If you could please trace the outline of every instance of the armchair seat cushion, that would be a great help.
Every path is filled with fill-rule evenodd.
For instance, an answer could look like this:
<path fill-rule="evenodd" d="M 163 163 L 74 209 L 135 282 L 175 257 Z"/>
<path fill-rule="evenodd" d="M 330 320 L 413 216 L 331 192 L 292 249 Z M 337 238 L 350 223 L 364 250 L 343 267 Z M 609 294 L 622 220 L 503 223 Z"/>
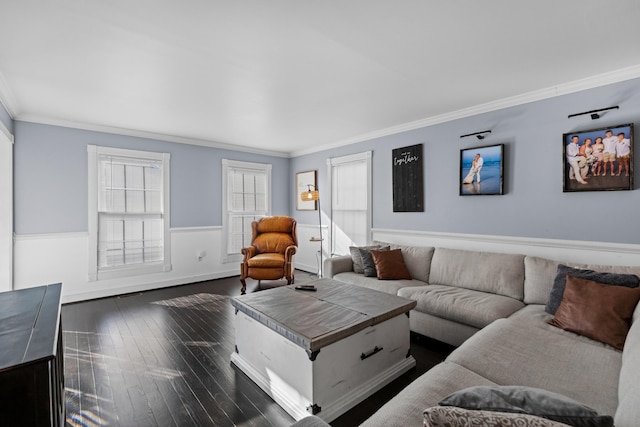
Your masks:
<path fill-rule="evenodd" d="M 248 268 L 283 268 L 284 262 L 284 255 L 279 253 L 262 253 L 264 254 L 259 254 L 251 258 L 247 261 Z"/>

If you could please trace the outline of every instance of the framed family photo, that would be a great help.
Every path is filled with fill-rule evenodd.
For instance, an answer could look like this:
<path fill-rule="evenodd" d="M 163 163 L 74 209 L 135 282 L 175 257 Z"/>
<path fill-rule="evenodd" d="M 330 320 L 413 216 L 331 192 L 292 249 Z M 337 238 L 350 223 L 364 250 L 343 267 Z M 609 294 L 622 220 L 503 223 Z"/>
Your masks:
<path fill-rule="evenodd" d="M 594 191 L 633 190 L 633 124 L 625 124 L 616 126 L 568 133 L 563 134 L 563 192 Z"/>
<path fill-rule="evenodd" d="M 464 149 L 460 150 L 460 195 L 503 195 L 504 145 L 504 144 L 494 145 Z"/>
<path fill-rule="evenodd" d="M 317 201 L 313 200 L 309 201 L 305 201 L 301 200 L 300 195 L 303 192 L 316 189 L 317 170 L 311 170 L 313 171 L 308 171 L 296 173 L 296 210 L 310 210 L 312 211 L 317 209 Z"/>

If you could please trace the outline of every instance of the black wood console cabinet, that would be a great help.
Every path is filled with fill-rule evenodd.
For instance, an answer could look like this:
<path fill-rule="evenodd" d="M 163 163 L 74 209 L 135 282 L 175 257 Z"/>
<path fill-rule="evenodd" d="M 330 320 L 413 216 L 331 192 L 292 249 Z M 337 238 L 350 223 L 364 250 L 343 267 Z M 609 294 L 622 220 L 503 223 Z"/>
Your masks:
<path fill-rule="evenodd" d="M 61 427 L 65 425 L 64 366 L 64 352 L 60 319 L 61 297 L 61 283 L 32 288 L 0 293 L 0 417 L 2 425 L 11 426 L 52 426 Z"/>

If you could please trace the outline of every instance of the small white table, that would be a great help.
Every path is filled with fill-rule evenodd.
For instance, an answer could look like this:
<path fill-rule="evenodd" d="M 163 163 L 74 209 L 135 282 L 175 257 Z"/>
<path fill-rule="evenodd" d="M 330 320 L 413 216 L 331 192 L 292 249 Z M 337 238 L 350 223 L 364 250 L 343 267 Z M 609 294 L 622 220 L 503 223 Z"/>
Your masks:
<path fill-rule="evenodd" d="M 294 285 L 286 286 L 232 298 L 231 303 L 236 309 L 236 352 L 232 354 L 231 361 L 297 420 L 313 413 L 329 423 L 416 365 L 410 353 L 409 311 L 417 305 L 415 301 L 361 287 L 339 283 L 329 279 L 319 279 L 313 282 L 318 290 L 314 292 L 296 290 Z"/>

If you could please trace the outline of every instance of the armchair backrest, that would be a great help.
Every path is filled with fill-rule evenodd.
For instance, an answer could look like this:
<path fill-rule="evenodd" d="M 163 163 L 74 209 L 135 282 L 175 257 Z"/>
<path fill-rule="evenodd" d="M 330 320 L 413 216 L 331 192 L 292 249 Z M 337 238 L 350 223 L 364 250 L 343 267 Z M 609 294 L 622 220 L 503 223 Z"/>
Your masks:
<path fill-rule="evenodd" d="M 274 216 L 262 218 L 258 221 L 252 221 L 252 246 L 256 247 L 258 253 L 284 253 L 288 246 L 297 246 L 297 242 L 296 227 L 297 223 L 295 219 L 287 216 Z"/>

